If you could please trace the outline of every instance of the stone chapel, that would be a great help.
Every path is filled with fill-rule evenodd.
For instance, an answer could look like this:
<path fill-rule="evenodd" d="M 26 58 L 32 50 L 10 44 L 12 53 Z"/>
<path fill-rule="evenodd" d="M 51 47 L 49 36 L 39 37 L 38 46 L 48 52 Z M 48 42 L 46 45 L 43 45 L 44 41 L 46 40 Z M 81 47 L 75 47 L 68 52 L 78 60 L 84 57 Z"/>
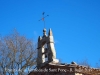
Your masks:
<path fill-rule="evenodd" d="M 51 29 L 50 28 L 47 36 L 46 30 L 44 27 L 43 32 L 43 36 L 41 37 L 40 35 L 38 38 L 38 49 L 37 47 L 38 52 L 37 61 L 37 65 L 36 69 L 29 73 L 28 75 L 100 75 L 100 69 L 91 68 L 87 66 L 78 65 L 77 63 L 73 62 L 72 62 L 69 64 L 64 63 L 60 63 L 58 59 L 56 57 L 56 51 L 54 45 L 54 41 L 53 34 Z"/>

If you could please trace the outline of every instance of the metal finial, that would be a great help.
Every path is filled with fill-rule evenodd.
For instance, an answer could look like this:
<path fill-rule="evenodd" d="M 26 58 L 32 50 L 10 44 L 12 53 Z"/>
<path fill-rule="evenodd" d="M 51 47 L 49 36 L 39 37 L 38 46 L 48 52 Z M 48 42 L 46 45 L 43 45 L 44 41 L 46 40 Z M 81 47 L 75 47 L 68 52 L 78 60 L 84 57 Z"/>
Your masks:
<path fill-rule="evenodd" d="M 44 29 L 45 27 L 45 18 L 49 16 L 49 15 L 44 16 L 45 12 L 42 13 L 43 17 L 38 21 L 41 21 L 41 19 L 44 23 Z"/>

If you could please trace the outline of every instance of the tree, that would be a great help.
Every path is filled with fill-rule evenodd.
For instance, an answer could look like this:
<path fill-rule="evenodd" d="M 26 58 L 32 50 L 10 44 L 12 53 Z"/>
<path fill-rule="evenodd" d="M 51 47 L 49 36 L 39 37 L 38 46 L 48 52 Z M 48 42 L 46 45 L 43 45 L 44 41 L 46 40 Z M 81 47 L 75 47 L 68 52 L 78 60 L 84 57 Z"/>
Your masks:
<path fill-rule="evenodd" d="M 82 65 L 85 66 L 90 67 L 90 64 L 89 64 L 87 59 L 84 60 L 76 63 L 78 63 L 78 65 Z"/>
<path fill-rule="evenodd" d="M 97 64 L 96 62 L 96 68 L 99 68 L 100 70 L 100 58 Z"/>
<path fill-rule="evenodd" d="M 30 70 L 29 69 L 34 67 L 36 63 L 36 52 L 37 54 L 35 47 L 34 48 L 34 43 L 33 41 L 28 39 L 24 36 L 21 36 L 16 30 L 11 34 L 9 35 L 4 37 L 0 37 L 0 73 L 1 73 L 0 75 L 23 75 L 28 74 L 26 73 Z"/>

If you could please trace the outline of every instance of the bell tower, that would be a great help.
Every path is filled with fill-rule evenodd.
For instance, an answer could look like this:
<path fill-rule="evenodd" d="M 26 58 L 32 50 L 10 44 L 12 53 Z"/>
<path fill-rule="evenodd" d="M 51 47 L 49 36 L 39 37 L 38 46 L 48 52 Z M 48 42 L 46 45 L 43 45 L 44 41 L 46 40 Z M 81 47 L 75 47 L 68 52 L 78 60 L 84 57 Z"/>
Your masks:
<path fill-rule="evenodd" d="M 53 34 L 51 29 L 50 28 L 47 36 L 46 31 L 46 30 L 44 27 L 43 31 L 43 35 L 41 38 L 39 35 L 38 42 L 38 51 L 37 64 L 37 68 L 38 69 L 34 70 L 27 75 L 100 75 L 100 69 L 91 68 L 87 66 L 78 65 L 77 63 L 73 62 L 69 63 L 71 64 L 64 63 L 60 63 L 58 59 L 56 59 L 56 53 L 55 49 L 54 44 Z M 39 69 L 40 71 L 40 72 L 38 71 Z"/>
<path fill-rule="evenodd" d="M 41 37 L 40 35 L 38 38 L 38 51 L 37 64 L 37 68 L 41 68 L 44 64 L 45 66 L 45 63 L 51 63 L 49 62 L 57 63 L 60 61 L 56 59 L 56 53 L 55 49 L 54 44 L 53 34 L 51 29 L 50 28 L 47 36 L 46 31 L 46 30 L 44 27 L 43 32 L 43 36 Z"/>

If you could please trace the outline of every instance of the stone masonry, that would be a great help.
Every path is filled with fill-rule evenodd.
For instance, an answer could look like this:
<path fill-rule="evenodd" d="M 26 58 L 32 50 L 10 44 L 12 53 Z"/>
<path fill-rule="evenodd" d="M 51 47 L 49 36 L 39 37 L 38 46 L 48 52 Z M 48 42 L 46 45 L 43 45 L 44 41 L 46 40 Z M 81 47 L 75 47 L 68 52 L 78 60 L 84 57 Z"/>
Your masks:
<path fill-rule="evenodd" d="M 71 64 L 64 63 L 60 63 L 58 59 L 56 59 L 56 51 L 54 46 L 54 42 L 52 30 L 50 28 L 47 36 L 46 31 L 46 29 L 43 29 L 43 34 L 42 38 L 41 36 L 39 36 L 38 41 L 38 51 L 37 62 L 37 66 L 33 71 L 28 74 L 29 75 L 100 75 L 100 69 L 91 68 L 86 66 L 78 65 L 77 63 L 73 62 L 69 63 Z"/>

